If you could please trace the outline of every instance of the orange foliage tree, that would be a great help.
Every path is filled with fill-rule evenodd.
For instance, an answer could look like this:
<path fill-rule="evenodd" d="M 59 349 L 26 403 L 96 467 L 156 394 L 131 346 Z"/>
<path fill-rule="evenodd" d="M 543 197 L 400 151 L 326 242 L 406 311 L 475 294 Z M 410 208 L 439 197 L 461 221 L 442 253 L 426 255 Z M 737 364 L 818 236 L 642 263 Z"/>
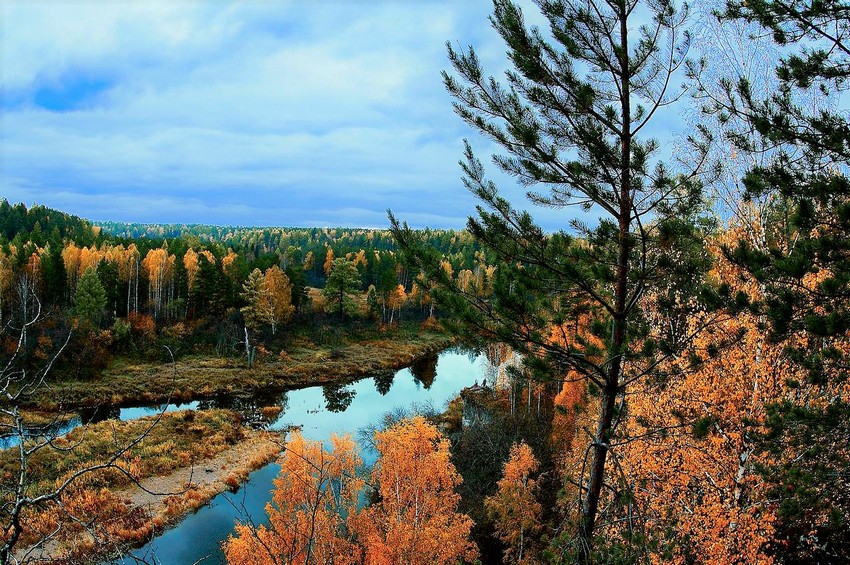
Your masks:
<path fill-rule="evenodd" d="M 329 247 L 327 253 L 325 261 L 323 265 L 323 269 L 326 275 L 329 275 L 333 264 L 334 258 L 334 254 L 333 249 Z"/>
<path fill-rule="evenodd" d="M 468 538 L 472 525 L 470 518 L 455 511 L 460 497 L 454 492 L 461 480 L 449 458 L 449 443 L 436 428 L 419 417 L 399 423 L 375 436 L 379 459 L 372 473 L 372 481 L 378 488 L 378 502 L 358 511 L 357 504 L 365 482 L 354 474 L 361 462 L 350 437 L 332 437 L 333 451 L 329 453 L 317 442 L 305 441 L 298 432 L 293 435 L 286 448 L 272 503 L 267 506 L 271 525 L 255 528 L 241 523 L 225 545 L 225 553 L 229 563 L 249 565 L 332 563 L 336 564 L 363 563 L 376 565 L 402 563 L 411 565 L 454 564 L 461 560 L 473 561 L 478 553 Z"/>
<path fill-rule="evenodd" d="M 169 254 L 164 243 L 163 248 L 151 249 L 147 254 L 142 262 L 142 266 L 149 281 L 149 298 L 153 306 L 154 317 L 157 318 L 169 297 L 169 291 L 173 292 L 173 280 L 175 257 Z"/>
<path fill-rule="evenodd" d="M 236 535 L 229 537 L 224 547 L 228 562 L 233 564 L 256 565 L 331 563 L 343 565 L 358 562 L 359 552 L 350 539 L 346 525 L 346 516 L 354 515 L 363 480 L 356 477 L 356 470 L 361 462 L 352 439 L 348 436 L 331 438 L 333 452 L 327 452 L 320 442 L 305 440 L 299 432 L 294 432 L 287 445 L 281 461 L 281 473 L 275 481 L 273 501 L 266 506 L 271 524 L 254 529 L 245 523 L 236 526 Z"/>
<path fill-rule="evenodd" d="M 529 546 L 529 537 L 541 529 L 539 521 L 542 508 L 535 496 L 537 481 L 530 477 L 538 471 L 539 464 L 530 447 L 525 442 L 511 446 L 509 459 L 504 465 L 502 478 L 497 485 L 497 493 L 485 500 L 486 506 L 495 519 L 497 536 L 507 546 L 504 553 L 504 562 L 521 564 L 538 562 L 539 557 Z"/>
<path fill-rule="evenodd" d="M 295 309 L 292 303 L 292 286 L 288 278 L 278 266 L 272 266 L 266 270 L 263 279 L 263 291 L 260 298 L 269 314 L 268 318 L 274 335 L 277 325 L 287 323 L 294 313 Z"/>
<path fill-rule="evenodd" d="M 390 306 L 391 312 L 389 323 L 392 324 L 394 320 L 394 315 L 396 311 L 399 313 L 399 321 L 401 317 L 401 309 L 407 301 L 408 296 L 403 285 L 399 284 L 393 290 L 389 297 L 388 305 Z"/>
<path fill-rule="evenodd" d="M 436 428 L 419 416 L 375 434 L 375 442 L 380 458 L 372 474 L 372 481 L 378 484 L 379 503 L 363 510 L 358 530 L 365 550 L 365 564 L 407 563 L 412 565 L 452 564 L 461 559 L 473 561 L 478 553 L 468 538 L 473 522 L 467 515 L 456 512 L 460 497 L 454 490 L 462 481 L 450 460 L 449 443 Z"/>
<path fill-rule="evenodd" d="M 63 248 L 62 257 L 67 278 L 68 286 L 72 296 L 76 289 L 76 285 L 80 275 L 80 257 L 81 249 L 73 242 L 71 242 Z"/>
<path fill-rule="evenodd" d="M 699 562 L 722 564 L 771 563 L 770 544 L 774 534 L 775 508 L 767 495 L 768 486 L 757 470 L 757 465 L 769 462 L 768 456 L 759 450 L 756 437 L 765 421 L 767 405 L 794 394 L 787 384 L 802 378 L 782 348 L 770 343 L 764 333 L 764 318 L 745 309 L 717 319 L 710 329 L 697 337 L 684 352 L 666 366 L 667 379 L 649 383 L 631 396 L 624 443 L 618 451 L 627 486 L 640 510 L 641 520 L 635 519 L 635 527 L 650 538 L 653 562 L 688 563 L 698 556 Z M 714 249 L 715 265 L 711 275 L 754 300 L 761 298 L 759 284 L 726 260 L 718 246 L 747 237 L 742 228 L 734 227 L 719 235 Z M 702 323 L 696 315 L 690 324 Z"/>

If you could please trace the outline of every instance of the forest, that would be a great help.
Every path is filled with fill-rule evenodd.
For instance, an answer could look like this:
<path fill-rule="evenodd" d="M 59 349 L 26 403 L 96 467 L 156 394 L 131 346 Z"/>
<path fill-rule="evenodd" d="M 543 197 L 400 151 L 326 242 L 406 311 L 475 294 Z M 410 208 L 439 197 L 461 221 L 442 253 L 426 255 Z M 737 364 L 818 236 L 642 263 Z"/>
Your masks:
<path fill-rule="evenodd" d="M 512 0 L 494 0 L 490 22 L 503 41 L 511 69 L 491 78 L 474 47 L 447 44 L 449 67 L 442 78 L 459 118 L 480 137 L 465 141 L 462 182 L 480 203 L 464 230 L 414 229 L 390 211 L 388 229 L 211 226 L 93 222 L 42 206 L 0 201 L 0 319 L 3 359 L 0 431 L 21 441 L 0 451 L 1 564 L 41 559 L 72 563 L 125 555 L 210 500 L 212 492 L 177 488 L 155 514 L 130 506 L 116 490 L 239 450 L 243 465 L 225 469 L 219 489 L 239 490 L 250 472 L 275 461 L 279 467 L 262 521 L 239 519 L 219 547 L 228 563 L 432 564 L 515 563 L 843 564 L 850 559 L 850 126 L 844 92 L 850 72 L 850 7 L 842 2 L 731 1 L 701 12 L 705 20 L 692 34 L 690 7 L 669 2 L 544 0 L 534 3 L 546 27 L 533 26 Z M 220 401 L 322 385 L 327 412 L 345 412 L 356 380 L 372 375 L 381 398 L 393 385 L 394 372 L 408 367 L 419 391 L 442 381 L 437 354 L 459 345 L 489 368 L 442 406 L 373 406 L 370 426 L 316 441 L 302 425 L 279 430 L 266 425 L 287 411 L 287 403 L 252 405 L 254 419 Z M 176 399 L 211 404 L 120 423 L 93 420 L 64 435 L 51 428 L 77 410 L 171 402 Z M 669 106 L 690 116 L 689 135 L 666 145 L 654 137 Z M 562 229 L 543 229 L 527 204 L 562 213 Z M 508 176 L 528 191 L 522 204 L 507 196 L 494 179 Z M 485 163 L 475 151 L 482 136 L 498 152 Z"/>

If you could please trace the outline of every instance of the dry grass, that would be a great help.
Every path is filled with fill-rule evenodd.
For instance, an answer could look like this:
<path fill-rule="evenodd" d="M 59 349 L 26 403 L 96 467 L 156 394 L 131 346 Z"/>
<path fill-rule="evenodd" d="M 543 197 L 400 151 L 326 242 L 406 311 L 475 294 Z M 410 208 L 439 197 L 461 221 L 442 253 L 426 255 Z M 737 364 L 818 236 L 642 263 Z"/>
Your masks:
<path fill-rule="evenodd" d="M 161 498 L 152 512 L 147 504 L 135 499 L 150 497 L 126 475 L 115 469 L 96 471 L 75 482 L 62 498 L 62 503 L 69 512 L 86 522 L 94 521 L 98 537 L 97 541 L 74 522 L 55 504 L 45 505 L 40 511 L 27 513 L 21 547 L 33 543 L 61 525 L 62 533 L 50 542 L 41 556 L 46 562 L 90 562 L 94 555 L 103 555 L 114 548 L 143 543 L 158 531 L 206 503 L 220 491 L 238 486 L 251 471 L 273 460 L 279 451 L 278 445 L 263 433 L 252 431 L 242 426 L 240 414 L 225 410 L 188 411 L 165 414 L 144 440 L 120 460 L 120 465 L 136 479 L 154 490 L 164 489 L 175 494 Z M 122 445 L 146 429 L 153 416 L 127 422 L 108 421 L 78 428 L 57 441 L 60 446 L 70 448 L 68 452 L 44 451 L 32 459 L 31 472 L 38 479 L 31 487 L 32 495 L 49 490 L 78 469 L 107 459 L 114 451 L 116 445 Z M 226 468 L 216 473 L 215 479 L 201 484 L 169 484 L 169 478 L 182 473 L 192 475 L 191 467 L 234 450 L 239 453 Z M 15 469 L 14 450 L 0 451 L 0 477 Z"/>
<path fill-rule="evenodd" d="M 451 339 L 444 334 L 430 331 L 423 331 L 413 335 L 394 335 L 385 339 L 373 339 L 331 347 L 305 343 L 293 346 L 283 355 L 271 355 L 257 362 L 248 370 L 243 359 L 204 356 L 181 359 L 174 364 L 145 364 L 116 362 L 100 375 L 85 382 L 63 382 L 54 384 L 52 391 L 45 391 L 33 401 L 43 410 L 95 405 L 102 404 L 125 405 L 163 402 L 167 400 L 182 401 L 233 393 L 251 393 L 261 390 L 285 390 L 354 379 L 407 366 L 417 358 L 443 349 L 451 344 Z"/>

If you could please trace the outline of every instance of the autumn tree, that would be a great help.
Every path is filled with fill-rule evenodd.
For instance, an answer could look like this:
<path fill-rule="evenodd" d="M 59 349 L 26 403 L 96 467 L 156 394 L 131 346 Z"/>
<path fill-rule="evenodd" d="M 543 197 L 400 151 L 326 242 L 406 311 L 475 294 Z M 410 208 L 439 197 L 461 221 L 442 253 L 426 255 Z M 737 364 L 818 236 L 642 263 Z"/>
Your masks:
<path fill-rule="evenodd" d="M 62 256 L 68 281 L 68 286 L 71 292 L 75 292 L 78 279 L 81 273 L 79 269 L 80 265 L 80 248 L 72 241 L 62 250 Z"/>
<path fill-rule="evenodd" d="M 351 296 L 358 292 L 361 281 L 359 274 L 354 264 L 343 258 L 333 259 L 325 287 L 322 292 L 326 300 L 326 310 L 330 313 L 336 313 L 342 318 L 354 314 L 358 311 L 357 305 Z"/>
<path fill-rule="evenodd" d="M 389 322 L 391 325 L 394 320 L 394 316 L 395 312 L 398 312 L 398 318 L 401 319 L 401 310 L 406 302 L 408 297 L 406 292 L 404 286 L 399 284 L 394 289 L 390 295 L 388 303 L 391 311 Z"/>
<path fill-rule="evenodd" d="M 183 260 L 184 268 L 186 269 L 187 279 L 187 286 L 190 292 L 194 284 L 199 268 L 198 253 L 191 248 L 189 248 L 184 255 Z"/>
<path fill-rule="evenodd" d="M 453 564 L 460 560 L 473 561 L 478 553 L 468 538 L 473 523 L 470 518 L 456 511 L 460 498 L 455 489 L 462 480 L 450 460 L 449 443 L 436 428 L 419 415 L 375 434 L 375 444 L 380 458 L 372 473 L 372 482 L 378 485 L 379 502 L 363 510 L 358 521 L 358 536 L 365 550 L 365 564 L 408 563 L 412 565 Z"/>
<path fill-rule="evenodd" d="M 325 275 L 329 276 L 331 272 L 333 266 L 333 262 L 335 258 L 333 249 L 329 247 L 327 251 L 326 257 L 325 261 L 323 265 L 323 269 L 325 273 Z"/>
<path fill-rule="evenodd" d="M 138 300 L 139 282 L 141 266 L 141 258 L 140 253 L 135 243 L 131 243 L 121 255 L 119 265 L 119 276 L 121 280 L 127 284 L 127 298 L 126 311 L 129 316 L 129 312 L 138 312 Z"/>
<path fill-rule="evenodd" d="M 80 318 L 89 322 L 96 327 L 99 325 L 102 314 L 107 304 L 107 295 L 94 268 L 90 267 L 83 274 L 77 285 L 74 302 L 75 310 L 77 314 Z"/>
<path fill-rule="evenodd" d="M 169 298 L 173 298 L 173 280 L 175 257 L 168 252 L 167 247 L 164 243 L 162 248 L 151 249 L 146 255 L 141 264 L 149 282 L 149 300 L 152 305 L 155 319 L 160 315 Z"/>
<path fill-rule="evenodd" d="M 756 0 L 752 2 L 730 1 L 723 17 L 755 25 L 776 43 L 781 56 L 775 69 L 778 85 L 766 94 L 758 90 L 749 76 L 729 76 L 722 84 L 723 92 L 713 98 L 708 110 L 743 121 L 776 150 L 769 161 L 751 166 L 741 181 L 748 199 L 771 199 L 775 204 L 774 223 L 784 228 L 758 248 L 745 239 L 727 249 L 728 255 L 764 286 L 764 298 L 754 304 L 770 323 L 770 341 L 784 348 L 806 373 L 793 397 L 770 406 L 764 446 L 776 455 L 785 455 L 765 470 L 765 478 L 778 484 L 774 494 L 779 500 L 783 524 L 779 535 L 786 558 L 803 562 L 829 560 L 850 554 L 850 538 L 846 525 L 850 517 L 850 499 L 840 496 L 822 496 L 850 478 L 850 452 L 845 448 L 850 410 L 846 395 L 850 339 L 850 125 L 843 99 L 850 73 L 850 8 L 842 2 Z M 749 139 L 730 130 L 727 137 L 740 151 L 751 152 L 754 148 Z"/>
<path fill-rule="evenodd" d="M 374 436 L 379 457 L 372 474 L 372 483 L 378 487 L 377 502 L 360 510 L 358 505 L 365 482 L 355 473 L 361 462 L 351 437 L 331 437 L 332 451 L 325 451 L 320 442 L 305 440 L 297 431 L 288 440 L 281 462 L 281 474 L 276 480 L 272 503 L 267 506 L 270 522 L 268 526 L 240 525 L 224 546 L 228 562 L 236 564 L 300 564 L 325 563 L 356 564 L 407 563 L 411 565 L 454 564 L 461 560 L 472 561 L 478 554 L 468 539 L 472 521 L 455 510 L 460 497 L 453 491 L 461 480 L 450 460 L 448 441 L 421 417 L 399 422 Z"/>
<path fill-rule="evenodd" d="M 773 345 L 762 330 L 763 322 L 759 313 L 743 308 L 722 315 L 675 358 L 665 362 L 667 379 L 647 383 L 631 397 L 627 426 L 629 439 L 617 453 L 623 473 L 616 477 L 622 491 L 630 493 L 631 517 L 625 512 L 621 515 L 631 523 L 620 538 L 610 540 L 611 545 L 624 542 L 628 535 L 646 540 L 642 547 L 631 550 L 630 556 L 645 556 L 671 563 L 687 563 L 697 556 L 704 563 L 772 563 L 770 551 L 776 529 L 777 515 L 764 480 L 759 476 L 758 467 L 773 461 L 758 444 L 758 431 L 767 418 L 766 407 L 791 393 L 788 383 L 800 378 L 800 371 L 793 366 L 783 348 Z M 712 253 L 715 258 L 711 276 L 731 287 L 733 294 L 758 300 L 762 289 L 758 282 L 724 256 L 720 247 L 750 236 L 751 221 L 738 222 L 737 215 L 733 224 L 712 239 Z M 688 324 L 696 325 L 703 314 L 695 314 Z"/>
<path fill-rule="evenodd" d="M 497 535 L 506 546 L 504 554 L 504 563 L 539 563 L 539 557 L 531 549 L 535 533 L 541 529 L 540 518 L 542 510 L 540 503 L 535 499 L 537 481 L 531 477 L 538 471 L 539 464 L 530 447 L 525 442 L 512 445 L 508 461 L 504 464 L 502 477 L 497 484 L 497 493 L 485 500 L 488 510 L 495 518 Z"/>
<path fill-rule="evenodd" d="M 265 303 L 269 314 L 268 319 L 274 335 L 278 325 L 287 323 L 293 316 L 295 309 L 292 298 L 292 285 L 286 274 L 277 266 L 272 266 L 265 271 L 263 279 L 263 292 L 260 300 Z"/>
<path fill-rule="evenodd" d="M 526 187 L 531 204 L 563 211 L 561 229 L 550 234 L 500 193 L 467 142 L 462 164 L 465 186 L 481 201 L 477 217 L 469 219 L 468 228 L 498 267 L 492 274 L 492 295 L 481 297 L 469 280 L 462 284 L 450 279 L 438 261 L 442 258 L 391 215 L 393 233 L 411 263 L 422 269 L 441 305 L 451 308 L 473 334 L 509 344 L 525 356 L 527 368 L 539 379 L 564 379 L 568 374 L 589 382 L 596 422 L 589 432 L 588 459 L 579 481 L 580 511 L 573 524 L 574 543 L 563 549 L 565 558 L 593 562 L 594 542 L 606 498 L 616 494 L 606 488 L 609 452 L 623 413 L 629 387 L 655 373 L 660 360 L 680 349 L 692 336 L 663 325 L 650 338 L 643 311 L 646 297 L 653 292 L 670 294 L 671 316 L 693 306 L 690 297 L 700 290 L 707 261 L 697 218 L 702 205 L 697 168 L 670 169 L 658 155 L 659 143 L 646 135 L 657 119 L 679 96 L 677 73 L 688 49 L 689 35 L 681 29 L 688 11 L 680 11 L 669 1 L 643 3 L 633 0 L 600 4 L 568 0 L 538 2 L 549 31 L 526 27 L 521 9 L 509 0 L 495 0 L 491 22 L 508 47 L 511 68 L 502 82 L 486 75 L 474 50 L 447 49 L 455 74 L 444 73 L 444 82 L 459 116 L 506 152 L 493 158 L 496 167 Z M 602 340 L 602 347 L 588 357 L 580 338 L 554 342 L 548 338 L 550 329 L 587 313 L 590 331 Z M 697 127 L 689 141 L 698 164 L 706 150 L 703 129 Z"/>
<path fill-rule="evenodd" d="M 363 481 L 357 477 L 356 470 L 361 462 L 351 437 L 331 437 L 332 451 L 325 451 L 320 441 L 304 440 L 300 432 L 294 432 L 287 442 L 281 461 L 281 472 L 274 482 L 275 488 L 272 500 L 266 507 L 269 517 L 269 525 L 254 528 L 247 524 L 237 524 L 235 536 L 229 537 L 223 549 L 229 563 L 246 565 L 319 564 L 331 563 L 340 565 L 360 563 L 360 549 L 353 544 L 347 522 L 355 515 Z"/>

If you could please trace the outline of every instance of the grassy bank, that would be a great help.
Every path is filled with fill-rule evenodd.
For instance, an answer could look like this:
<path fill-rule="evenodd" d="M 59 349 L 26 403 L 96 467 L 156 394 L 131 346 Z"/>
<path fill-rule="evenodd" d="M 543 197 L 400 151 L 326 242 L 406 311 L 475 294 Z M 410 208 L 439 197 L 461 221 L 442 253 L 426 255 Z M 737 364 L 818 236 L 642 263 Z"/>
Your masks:
<path fill-rule="evenodd" d="M 274 353 L 261 350 L 250 369 L 244 358 L 218 357 L 210 355 L 189 356 L 168 364 L 139 363 L 117 358 L 100 374 L 84 381 L 60 381 L 52 384 L 52 390 L 43 389 L 32 400 L 43 411 L 60 407 L 71 408 L 106 404 L 123 405 L 164 402 L 168 399 L 183 401 L 226 394 L 249 394 L 259 391 L 275 391 L 349 380 L 403 368 L 418 358 L 435 353 L 449 346 L 453 342 L 446 334 L 417 328 L 360 339 L 343 340 L 333 345 L 322 345 L 307 341 L 297 341 L 284 352 Z"/>
<path fill-rule="evenodd" d="M 142 543 L 158 531 L 179 520 L 187 513 L 206 503 L 220 491 L 240 485 L 249 472 L 273 460 L 279 452 L 279 435 L 249 429 L 243 425 L 239 413 L 225 410 L 166 413 L 152 429 L 153 416 L 127 422 L 107 421 L 78 428 L 54 442 L 62 451 L 45 449 L 29 459 L 29 476 L 34 479 L 27 493 L 33 495 L 49 491 L 79 469 L 104 462 L 115 452 L 116 447 L 125 445 L 144 432 L 148 435 L 117 461 L 120 469 L 103 469 L 85 475 L 73 483 L 61 498 L 61 505 L 49 503 L 24 515 L 25 532 L 20 544 L 21 549 L 46 536 L 61 526 L 60 533 L 39 551 L 40 558 L 49 562 L 89 562 L 95 554 L 102 555 L 112 550 Z M 17 477 L 17 450 L 0 451 L 0 477 Z M 95 537 L 81 527 L 81 523 L 91 523 Z M 146 488 L 140 490 L 133 479 Z M 154 492 L 161 493 L 154 499 L 150 498 Z"/>

